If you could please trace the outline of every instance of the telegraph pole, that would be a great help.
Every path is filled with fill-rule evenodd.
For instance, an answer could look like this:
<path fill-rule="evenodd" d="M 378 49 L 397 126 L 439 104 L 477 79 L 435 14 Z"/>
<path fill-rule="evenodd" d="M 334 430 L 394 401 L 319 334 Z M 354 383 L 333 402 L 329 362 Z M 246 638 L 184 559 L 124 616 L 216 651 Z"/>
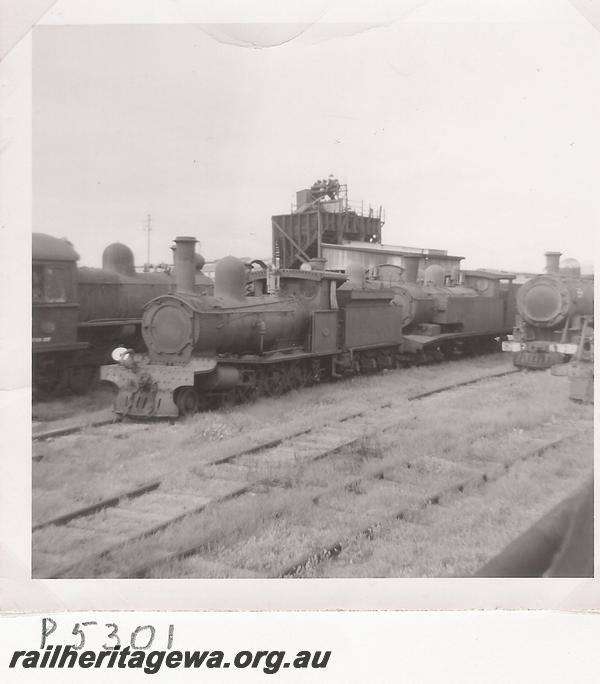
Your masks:
<path fill-rule="evenodd" d="M 147 250 L 146 269 L 144 270 L 149 270 L 150 266 L 150 234 L 152 229 L 151 226 L 151 222 L 152 218 L 150 213 L 147 213 L 146 224 L 143 230 L 146 232 Z"/>

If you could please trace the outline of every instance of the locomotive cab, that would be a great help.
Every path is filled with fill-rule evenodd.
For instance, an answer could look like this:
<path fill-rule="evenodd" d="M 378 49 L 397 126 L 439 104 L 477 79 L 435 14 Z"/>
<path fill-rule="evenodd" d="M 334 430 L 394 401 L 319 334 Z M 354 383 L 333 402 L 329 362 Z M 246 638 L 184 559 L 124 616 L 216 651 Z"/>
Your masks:
<path fill-rule="evenodd" d="M 52 391 L 61 385 L 71 385 L 71 389 L 76 391 L 83 389 L 74 374 L 65 372 L 68 354 L 87 349 L 87 344 L 78 340 L 78 321 L 79 313 L 76 263 L 79 256 L 70 243 L 63 239 L 58 239 L 46 234 L 34 233 L 32 237 L 32 335 L 33 375 L 39 381 L 42 377 L 44 381 L 39 383 L 43 390 Z"/>
<path fill-rule="evenodd" d="M 32 340 L 34 353 L 49 351 L 77 349 L 86 347 L 77 342 L 77 320 L 79 313 L 79 306 L 77 302 L 77 260 L 79 256 L 69 242 L 39 233 L 34 233 L 32 241 L 33 255 L 31 291 L 33 306 L 33 333 Z"/>
<path fill-rule="evenodd" d="M 32 275 L 33 332 L 32 339 L 34 354 L 45 351 L 70 350 L 86 347 L 77 342 L 78 305 L 77 300 L 77 278 L 76 263 L 79 257 L 71 245 L 65 240 L 61 240 L 45 234 L 34 233 L 32 241 L 33 252 Z"/>

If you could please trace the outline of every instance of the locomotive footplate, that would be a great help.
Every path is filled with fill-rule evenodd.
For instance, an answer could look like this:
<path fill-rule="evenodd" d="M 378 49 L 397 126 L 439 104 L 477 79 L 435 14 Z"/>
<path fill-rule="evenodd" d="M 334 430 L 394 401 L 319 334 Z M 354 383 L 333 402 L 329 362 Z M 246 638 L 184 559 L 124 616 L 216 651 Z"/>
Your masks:
<path fill-rule="evenodd" d="M 177 417 L 180 411 L 174 400 L 174 391 L 181 387 L 193 387 L 198 374 L 209 374 L 216 370 L 217 364 L 215 359 L 196 357 L 185 366 L 139 363 L 130 369 L 118 363 L 100 367 L 100 379 L 113 383 L 120 389 L 115 401 L 114 410 L 118 415 L 134 417 Z"/>

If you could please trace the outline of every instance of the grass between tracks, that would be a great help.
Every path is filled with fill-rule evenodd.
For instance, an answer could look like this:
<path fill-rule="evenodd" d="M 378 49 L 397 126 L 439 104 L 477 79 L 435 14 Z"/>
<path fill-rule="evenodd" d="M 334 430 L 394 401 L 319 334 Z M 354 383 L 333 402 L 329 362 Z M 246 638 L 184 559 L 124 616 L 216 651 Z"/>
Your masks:
<path fill-rule="evenodd" d="M 94 386 L 90 391 L 82 395 L 73 395 L 42 401 L 34 401 L 32 405 L 32 421 L 49 422 L 61 420 L 86 411 L 95 411 L 111 407 L 116 392 L 115 388 L 107 383 Z"/>
<path fill-rule="evenodd" d="M 132 568 L 154 564 L 149 577 L 267 576 L 308 552 L 327 545 L 405 506 L 410 506 L 493 463 L 512 458 L 543 443 L 592 424 L 592 408 L 569 403 L 565 381 L 542 372 L 504 377 L 411 403 L 399 418 L 397 429 L 372 437 L 366 434 L 359 445 L 332 458 L 302 465 L 289 460 L 273 463 L 262 459 L 260 453 L 244 458 L 253 479 L 267 478 L 280 485 L 275 489 L 258 491 L 188 518 L 150 539 L 135 543 L 117 556 L 84 569 L 80 576 L 127 575 Z M 548 452 L 545 456 L 515 466 L 505 478 L 423 510 L 408 521 L 385 529 L 375 541 L 357 539 L 338 559 L 306 571 L 307 576 L 439 576 L 469 574 L 571 491 L 592 468 L 591 436 L 587 440 Z M 155 564 L 164 554 L 179 551 L 194 545 L 203 546 L 202 555 Z M 344 482 L 385 468 L 385 479 L 363 482 L 340 489 Z M 239 465 L 203 470 L 204 475 L 239 478 Z M 178 487 L 194 486 L 193 479 L 182 474 Z M 385 394 L 385 383 L 380 384 L 380 397 Z"/>
<path fill-rule="evenodd" d="M 75 506 L 94 503 L 109 494 L 159 476 L 170 470 L 192 465 L 197 446 L 214 443 L 270 425 L 275 426 L 297 418 L 327 415 L 333 406 L 341 410 L 354 408 L 359 409 L 374 403 L 477 377 L 486 372 L 492 373 L 511 368 L 510 360 L 502 353 L 473 359 L 464 359 L 439 365 L 386 372 L 380 375 L 355 378 L 337 383 L 328 383 L 271 399 L 261 399 L 252 404 L 239 406 L 229 410 L 201 413 L 172 425 L 164 423 L 115 424 L 33 444 L 33 455 L 44 457 L 33 465 L 33 517 L 36 522 L 56 515 Z M 75 397 L 57 401 L 57 406 L 75 411 Z"/>
<path fill-rule="evenodd" d="M 370 541 L 362 537 L 356 538 L 336 558 L 304 572 L 303 577 L 468 577 L 572 492 L 577 490 L 591 473 L 590 453 L 591 446 L 591 433 L 587 439 L 559 446 L 543 456 L 516 464 L 506 476 L 469 493 L 454 496 L 438 505 L 428 507 L 418 512 L 403 524 L 388 527 L 375 539 Z"/>

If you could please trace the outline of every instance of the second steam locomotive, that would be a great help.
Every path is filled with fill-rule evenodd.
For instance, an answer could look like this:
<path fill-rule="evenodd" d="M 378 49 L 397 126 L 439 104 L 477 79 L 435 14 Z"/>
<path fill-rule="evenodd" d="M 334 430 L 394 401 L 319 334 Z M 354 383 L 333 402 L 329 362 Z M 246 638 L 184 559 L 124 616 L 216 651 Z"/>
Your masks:
<path fill-rule="evenodd" d="M 107 246 L 102 255 L 102 268 L 76 267 L 79 256 L 69 241 L 41 233 L 34 233 L 32 239 L 32 333 L 33 383 L 35 391 L 43 395 L 59 395 L 66 392 L 81 393 L 89 387 L 100 365 L 110 361 L 110 353 L 116 344 L 124 343 L 137 350 L 143 350 L 140 327 L 142 307 L 149 300 L 174 288 L 174 277 L 169 273 L 136 273 L 132 250 L 124 244 L 116 243 Z M 212 281 L 201 272 L 202 263 L 196 262 L 195 286 L 197 290 L 212 291 Z"/>
<path fill-rule="evenodd" d="M 561 267 L 559 263 L 560 252 L 546 252 L 546 273 L 531 278 L 521 286 L 517 296 L 517 316 L 511 340 L 503 342 L 503 351 L 514 352 L 514 365 L 525 368 L 542 369 L 566 362 L 576 354 L 590 352 L 593 341 L 594 311 L 594 278 L 582 276 L 579 265 L 575 260 L 565 260 Z"/>

